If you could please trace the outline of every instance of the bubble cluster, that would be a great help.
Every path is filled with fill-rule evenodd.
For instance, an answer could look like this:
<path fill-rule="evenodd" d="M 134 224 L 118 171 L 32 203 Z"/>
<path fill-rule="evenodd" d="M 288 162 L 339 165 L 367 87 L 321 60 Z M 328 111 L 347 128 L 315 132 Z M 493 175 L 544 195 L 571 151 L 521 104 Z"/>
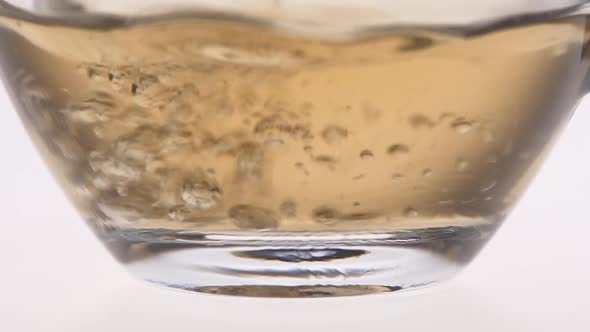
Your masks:
<path fill-rule="evenodd" d="M 237 168 L 240 174 L 249 177 L 260 177 L 263 175 L 264 165 L 264 150 L 258 145 L 254 143 L 246 143 L 239 147 L 239 150 L 237 158 Z"/>
<path fill-rule="evenodd" d="M 309 126 L 299 120 L 299 115 L 292 113 L 279 112 L 265 117 L 258 121 L 253 130 L 255 135 L 259 142 L 276 141 L 281 141 L 285 142 L 294 141 L 310 141 L 313 137 Z"/>
<path fill-rule="evenodd" d="M 69 105 L 63 113 L 72 121 L 76 123 L 89 124 L 106 121 L 109 121 L 109 114 L 115 107 L 115 102 L 109 94 L 99 92 L 92 97 L 82 101 Z"/>
<path fill-rule="evenodd" d="M 94 151 L 89 154 L 88 162 L 90 166 L 95 173 L 106 176 L 111 179 L 118 182 L 129 182 L 139 180 L 142 174 L 142 170 L 141 165 L 135 163 L 131 160 L 122 158 L 117 158 L 116 156 L 110 155 L 98 151 Z"/>
<path fill-rule="evenodd" d="M 222 191 L 215 181 L 210 177 L 193 177 L 186 180 L 183 184 L 181 190 L 181 197 L 188 207 L 203 210 L 212 208 L 219 204 L 222 196 Z"/>
<path fill-rule="evenodd" d="M 235 225 L 241 229 L 250 230 L 269 230 L 276 229 L 279 224 L 279 219 L 273 211 L 268 209 L 242 204 L 229 208 L 228 215 L 233 221 Z"/>

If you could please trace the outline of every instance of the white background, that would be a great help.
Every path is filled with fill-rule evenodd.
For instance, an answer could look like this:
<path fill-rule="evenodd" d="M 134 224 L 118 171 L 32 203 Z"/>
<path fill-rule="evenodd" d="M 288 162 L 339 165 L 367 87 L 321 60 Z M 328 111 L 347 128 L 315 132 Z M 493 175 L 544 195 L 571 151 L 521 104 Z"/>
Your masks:
<path fill-rule="evenodd" d="M 583 103 L 526 196 L 501 230 L 473 264 L 454 281 L 421 291 L 348 298 L 322 299 L 261 299 L 235 298 L 179 292 L 148 285 L 131 278 L 107 253 L 82 222 L 64 197 L 32 146 L 4 92 L 0 89 L 0 289 L 0 331 L 114 332 L 221 331 L 437 331 L 590 331 L 590 157 L 590 99 Z"/>

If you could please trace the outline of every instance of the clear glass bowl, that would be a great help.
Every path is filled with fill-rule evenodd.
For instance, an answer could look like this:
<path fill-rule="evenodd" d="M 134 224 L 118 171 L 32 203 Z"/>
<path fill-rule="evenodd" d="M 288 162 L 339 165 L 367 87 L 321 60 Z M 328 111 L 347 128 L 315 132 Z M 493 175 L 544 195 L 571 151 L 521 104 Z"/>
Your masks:
<path fill-rule="evenodd" d="M 585 1 L 463 1 L 300 1 L 281 0 L 217 1 L 56 1 L 0 1 L 0 66 L 3 78 L 27 130 L 61 186 L 101 241 L 128 269 L 144 280 L 187 290 L 228 295 L 292 297 L 336 296 L 396 291 L 447 280 L 469 263 L 503 221 L 521 196 L 582 94 L 587 68 L 587 22 Z"/>

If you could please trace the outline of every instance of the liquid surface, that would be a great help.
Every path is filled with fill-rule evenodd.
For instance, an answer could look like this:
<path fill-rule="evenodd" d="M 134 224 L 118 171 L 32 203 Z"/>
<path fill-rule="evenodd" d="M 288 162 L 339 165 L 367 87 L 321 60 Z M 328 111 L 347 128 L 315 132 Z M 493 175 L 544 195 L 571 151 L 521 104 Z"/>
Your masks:
<path fill-rule="evenodd" d="M 585 21 L 580 18 L 509 27 L 467 38 L 417 31 L 394 32 L 347 40 L 327 40 L 281 34 L 243 23 L 185 18 L 106 30 L 43 25 L 1 17 L 0 50 L 4 80 L 11 89 L 21 116 L 53 171 L 86 219 L 100 228 L 187 230 L 203 232 L 236 231 L 314 232 L 319 231 L 386 231 L 493 223 L 501 220 L 521 195 L 553 137 L 572 111 L 586 67 L 582 59 L 582 46 L 585 40 Z"/>

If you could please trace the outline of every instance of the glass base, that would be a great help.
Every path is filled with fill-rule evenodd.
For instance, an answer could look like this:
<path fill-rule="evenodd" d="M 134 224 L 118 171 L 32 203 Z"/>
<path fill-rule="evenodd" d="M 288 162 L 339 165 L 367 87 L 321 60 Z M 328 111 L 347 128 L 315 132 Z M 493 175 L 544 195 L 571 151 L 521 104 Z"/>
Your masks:
<path fill-rule="evenodd" d="M 215 294 L 261 297 L 319 297 L 344 296 L 397 291 L 427 285 L 450 278 L 469 262 L 494 232 L 496 225 L 481 225 L 466 227 L 451 227 L 378 233 L 306 233 L 208 234 L 189 232 L 147 231 L 120 231 L 112 235 L 106 242 L 111 251 L 135 274 L 145 280 L 167 286 L 192 291 Z"/>

